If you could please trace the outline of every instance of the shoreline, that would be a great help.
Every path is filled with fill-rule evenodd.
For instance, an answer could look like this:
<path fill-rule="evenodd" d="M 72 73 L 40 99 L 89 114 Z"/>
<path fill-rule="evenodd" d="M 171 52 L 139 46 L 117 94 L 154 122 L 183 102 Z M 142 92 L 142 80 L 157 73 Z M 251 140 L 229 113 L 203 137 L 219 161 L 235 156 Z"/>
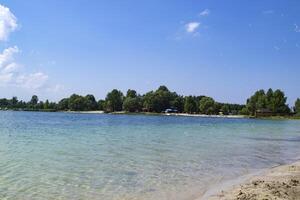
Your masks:
<path fill-rule="evenodd" d="M 250 119 L 271 120 L 300 120 L 300 116 L 291 116 L 287 117 L 281 116 L 259 117 L 254 117 L 246 115 L 214 115 L 198 114 L 178 113 L 164 113 L 144 112 L 128 112 L 124 111 L 105 113 L 107 112 L 99 110 L 89 111 L 83 111 L 53 110 L 15 110 L 11 109 L 3 110 L 5 109 L 0 109 L 0 111 L 4 112 L 7 111 L 12 111 L 19 112 L 17 111 L 30 112 L 55 112 L 60 113 L 89 114 L 100 114 L 121 115 L 133 115 L 164 116 L 172 116 L 187 117 L 191 117 L 212 118 L 220 118 L 241 119 Z"/>
<path fill-rule="evenodd" d="M 263 199 L 268 200 L 278 199 L 291 200 L 295 200 L 300 199 L 300 160 L 294 162 L 289 164 L 285 164 L 261 170 L 257 171 L 257 172 L 242 176 L 224 183 L 215 185 L 214 187 L 209 189 L 200 197 L 194 200 L 255 200 L 255 199 L 259 200 Z"/>
<path fill-rule="evenodd" d="M 199 114 L 195 114 L 179 113 L 165 113 L 161 115 L 172 116 L 177 116 L 192 117 L 196 117 L 217 118 L 250 118 L 244 115 L 211 115 Z"/>
<path fill-rule="evenodd" d="M 104 111 L 56 111 L 59 112 L 68 113 L 83 114 L 104 114 Z"/>

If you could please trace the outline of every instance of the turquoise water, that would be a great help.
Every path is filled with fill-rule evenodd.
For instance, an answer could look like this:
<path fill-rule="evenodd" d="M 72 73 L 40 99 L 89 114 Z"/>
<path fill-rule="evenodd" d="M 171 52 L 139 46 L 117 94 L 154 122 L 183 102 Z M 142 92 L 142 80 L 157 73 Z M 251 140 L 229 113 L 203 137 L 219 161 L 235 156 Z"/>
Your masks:
<path fill-rule="evenodd" d="M 192 199 L 199 196 L 205 191 L 216 184 L 264 168 L 293 161 L 300 156 L 300 121 L 285 120 L 281 121 L 242 119 L 231 119 L 188 117 L 160 116 L 87 114 L 14 112 L 4 111 L 0 113 L 0 199 L 24 200 L 45 199 L 95 199 L 108 200 L 131 199 L 178 200 Z"/>

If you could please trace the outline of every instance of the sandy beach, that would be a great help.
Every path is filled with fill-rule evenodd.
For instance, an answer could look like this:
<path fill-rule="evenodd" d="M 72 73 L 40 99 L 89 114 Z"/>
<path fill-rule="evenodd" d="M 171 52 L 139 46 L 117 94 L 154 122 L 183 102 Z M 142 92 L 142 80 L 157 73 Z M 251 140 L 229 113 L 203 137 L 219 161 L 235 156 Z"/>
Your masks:
<path fill-rule="evenodd" d="M 197 200 L 263 200 L 300 200 L 300 161 L 291 164 L 275 167 L 265 171 L 258 175 L 255 175 L 247 179 L 242 183 L 228 187 L 226 189 L 218 191 L 214 195 L 210 195 L 209 192 L 202 197 Z"/>
<path fill-rule="evenodd" d="M 164 115 L 173 116 L 178 116 L 193 117 L 208 117 L 212 118 L 210 117 L 217 118 L 244 118 L 247 116 L 241 115 L 212 115 L 200 114 L 196 114 L 180 113 L 164 113 Z"/>
<path fill-rule="evenodd" d="M 64 111 L 63 112 L 69 113 L 73 113 L 88 114 L 102 114 L 105 112 L 103 111 Z"/>

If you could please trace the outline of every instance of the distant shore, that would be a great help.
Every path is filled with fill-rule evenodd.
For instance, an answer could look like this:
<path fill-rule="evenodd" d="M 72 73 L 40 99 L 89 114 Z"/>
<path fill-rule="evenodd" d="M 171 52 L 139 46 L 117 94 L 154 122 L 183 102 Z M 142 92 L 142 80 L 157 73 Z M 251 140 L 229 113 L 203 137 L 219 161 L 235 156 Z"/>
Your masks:
<path fill-rule="evenodd" d="M 266 170 L 262 172 L 258 175 L 254 175 L 250 178 L 246 178 L 242 183 L 236 184 L 223 188 L 222 187 L 218 190 L 215 189 L 208 191 L 201 198 L 196 199 L 198 200 L 250 200 L 254 199 L 261 200 L 259 199 L 272 200 L 278 199 L 291 200 L 295 200 L 300 199 L 300 161 L 289 164 L 283 165 Z"/>
<path fill-rule="evenodd" d="M 193 117 L 201 117 L 206 118 L 204 117 L 215 118 L 234 118 L 238 119 L 245 118 L 249 118 L 260 119 L 285 120 L 289 119 L 294 120 L 299 120 L 300 116 L 276 116 L 260 117 L 256 117 L 245 115 L 214 115 L 198 114 L 178 113 L 165 113 L 145 112 L 128 112 L 124 111 L 112 112 L 107 112 L 99 110 L 87 111 L 75 111 L 67 110 L 63 111 L 63 110 L 43 109 L 0 109 L 0 111 L 14 111 L 35 112 L 57 112 L 68 113 L 89 114 L 102 114 L 129 115 L 142 115 L 163 116 L 172 116 Z"/>
<path fill-rule="evenodd" d="M 163 113 L 163 115 L 172 116 L 181 116 L 196 117 L 207 117 L 222 118 L 247 118 L 247 116 L 241 115 L 211 115 L 199 114 L 195 114 L 179 113 Z"/>
<path fill-rule="evenodd" d="M 104 114 L 104 111 L 58 111 L 58 112 L 73 113 L 90 114 Z"/>

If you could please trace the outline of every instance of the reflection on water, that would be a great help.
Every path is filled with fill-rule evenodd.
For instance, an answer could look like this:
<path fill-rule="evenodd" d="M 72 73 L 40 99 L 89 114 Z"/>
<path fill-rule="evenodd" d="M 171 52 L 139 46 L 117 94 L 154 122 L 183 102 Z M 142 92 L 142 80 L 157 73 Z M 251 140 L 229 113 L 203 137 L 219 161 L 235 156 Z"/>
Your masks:
<path fill-rule="evenodd" d="M 228 180 L 252 171 L 291 161 L 299 156 L 300 126 L 300 121 L 281 121 L 237 119 L 203 118 L 190 117 L 106 115 L 55 113 L 7 112 L 0 112 L 0 199 L 99 199 L 103 200 L 134 199 L 150 199 L 165 200 L 190 199 L 199 195 L 213 184 Z"/>

